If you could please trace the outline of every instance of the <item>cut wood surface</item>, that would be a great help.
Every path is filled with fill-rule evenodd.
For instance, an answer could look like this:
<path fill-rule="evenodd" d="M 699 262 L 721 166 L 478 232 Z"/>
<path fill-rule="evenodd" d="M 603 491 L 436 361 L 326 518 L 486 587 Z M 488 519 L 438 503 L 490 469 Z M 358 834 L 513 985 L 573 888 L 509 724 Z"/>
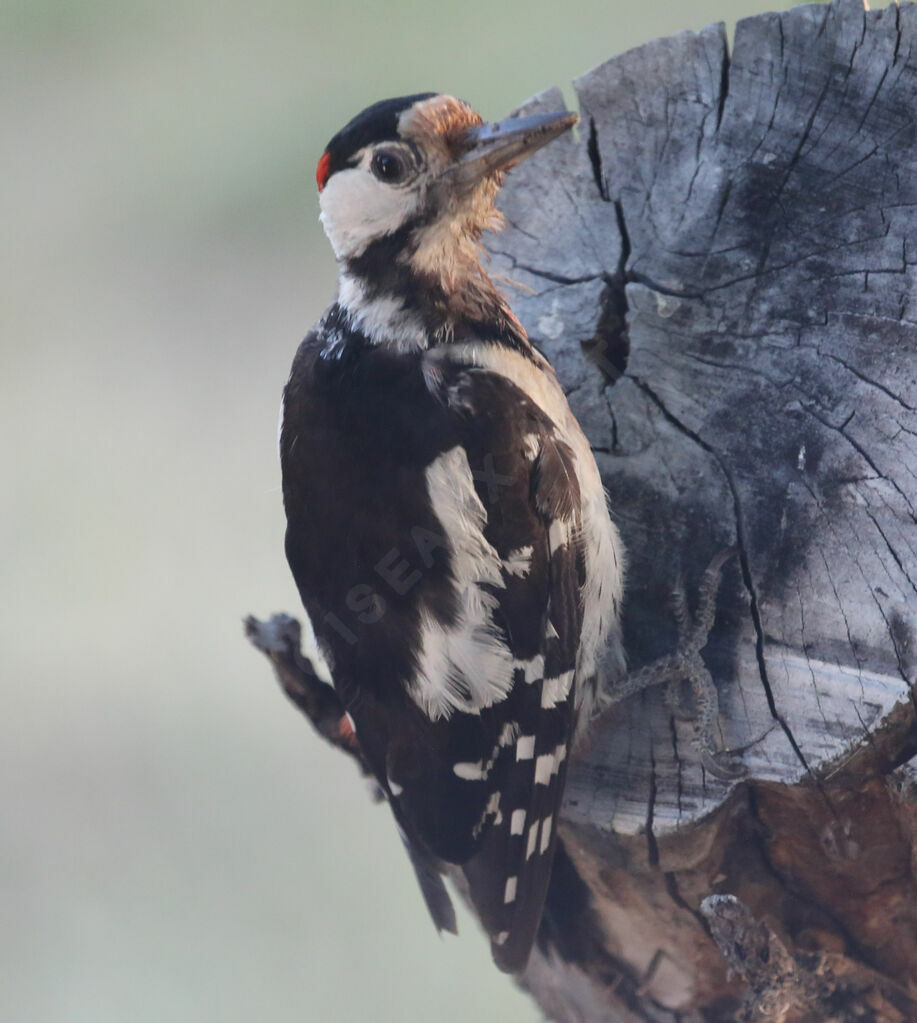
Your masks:
<path fill-rule="evenodd" d="M 714 631 L 703 655 L 719 690 L 721 745 L 739 750 L 748 775 L 734 783 L 713 776 L 702 766 L 691 721 L 676 718 L 658 690 L 622 702 L 600 722 L 590 746 L 571 768 L 558 858 L 539 948 L 523 980 L 550 1018 L 562 1021 L 917 1020 L 917 776 L 909 762 L 917 753 L 913 687 L 917 667 L 917 51 L 917 6 L 868 12 L 858 0 L 841 0 L 740 21 L 730 56 L 723 25 L 655 41 L 613 59 L 574 82 L 583 114 L 578 137 L 558 140 L 510 174 L 500 202 L 509 226 L 486 240 L 494 271 L 522 287 L 506 289 L 533 340 L 549 356 L 592 443 L 628 554 L 624 639 L 632 670 L 672 651 L 677 639 L 672 594 L 682 582 L 690 602 L 705 566 L 723 548 L 737 548 L 724 573 Z M 563 96 L 556 89 L 538 96 L 526 109 L 560 109 Z"/>

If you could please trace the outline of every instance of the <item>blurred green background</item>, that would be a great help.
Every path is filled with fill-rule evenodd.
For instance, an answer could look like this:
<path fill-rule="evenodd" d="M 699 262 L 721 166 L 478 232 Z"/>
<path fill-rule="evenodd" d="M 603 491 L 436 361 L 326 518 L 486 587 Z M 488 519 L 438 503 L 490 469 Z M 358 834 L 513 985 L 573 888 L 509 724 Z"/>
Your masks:
<path fill-rule="evenodd" d="M 275 687 L 267 665 L 242 639 L 241 617 L 299 607 L 284 561 L 275 429 L 280 394 L 297 342 L 334 294 L 335 268 L 319 227 L 312 169 L 328 137 L 365 104 L 385 96 L 430 89 L 457 93 L 494 120 L 552 83 L 569 90 L 569 79 L 622 50 L 660 35 L 767 10 L 767 0 L 684 0 L 638 4 L 615 0 L 534 0 L 519 6 L 469 0 L 461 4 L 260 3 L 4 0 L 0 4 L 0 429 L 3 613 L 0 622 L 0 892 L 0 1017 L 5 1021 L 384 1021 L 537 1020 L 538 1010 L 490 965 L 487 944 L 466 917 L 459 940 L 436 941 L 387 810 L 373 805 L 351 766 L 320 743 Z"/>

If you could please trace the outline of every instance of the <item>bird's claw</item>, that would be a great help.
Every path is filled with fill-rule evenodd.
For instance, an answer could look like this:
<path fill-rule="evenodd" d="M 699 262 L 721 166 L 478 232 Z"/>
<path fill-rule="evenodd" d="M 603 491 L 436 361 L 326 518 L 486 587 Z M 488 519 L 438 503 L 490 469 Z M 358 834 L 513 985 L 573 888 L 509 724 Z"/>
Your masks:
<path fill-rule="evenodd" d="M 718 694 L 713 680 L 700 652 L 707 643 L 715 619 L 716 603 L 723 566 L 737 552 L 735 547 L 718 550 L 704 571 L 698 589 L 697 608 L 693 614 L 689 608 L 682 579 L 672 591 L 672 608 L 678 630 L 678 645 L 675 653 L 661 658 L 630 676 L 619 688 L 620 698 L 659 684 L 665 684 L 665 702 L 674 719 L 693 722 L 697 728 L 696 748 L 700 750 L 701 762 L 709 774 L 723 781 L 734 781 L 746 775 L 746 769 L 735 757 L 736 751 L 718 749 L 714 735 L 718 713 Z M 694 699 L 694 708 L 691 712 L 682 703 L 682 683 L 685 679 L 690 681 Z"/>
<path fill-rule="evenodd" d="M 701 755 L 701 763 L 707 772 L 719 780 L 727 782 L 738 780 L 748 775 L 748 771 L 744 764 L 734 758 L 733 751 L 720 750 L 715 753 L 709 750 L 702 750 Z"/>
<path fill-rule="evenodd" d="M 252 615 L 247 616 L 244 620 L 245 634 L 254 647 L 272 659 L 281 656 L 290 656 L 293 650 L 299 651 L 301 643 L 301 627 L 298 620 L 289 615 L 281 613 L 274 615 L 265 622 Z"/>

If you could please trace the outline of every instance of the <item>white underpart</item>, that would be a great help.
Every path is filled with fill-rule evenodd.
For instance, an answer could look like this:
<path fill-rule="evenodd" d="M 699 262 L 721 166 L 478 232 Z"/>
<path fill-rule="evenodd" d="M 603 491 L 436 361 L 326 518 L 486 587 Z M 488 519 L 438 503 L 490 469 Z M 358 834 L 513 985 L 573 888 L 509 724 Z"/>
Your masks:
<path fill-rule="evenodd" d="M 528 575 L 531 569 L 531 562 L 534 549 L 531 545 L 518 548 L 509 552 L 508 556 L 503 561 L 503 565 L 504 569 L 508 574 L 524 578 Z"/>
<path fill-rule="evenodd" d="M 419 199 L 418 192 L 409 188 L 394 187 L 378 180 L 369 169 L 373 149 L 367 147 L 359 153 L 359 165 L 339 170 L 330 177 L 319 196 L 322 225 L 338 260 L 358 257 L 371 242 L 395 231 L 415 213 Z"/>
<path fill-rule="evenodd" d="M 431 506 L 450 545 L 451 567 L 458 598 L 458 612 L 455 623 L 446 627 L 425 611 L 421 611 L 421 632 L 417 674 L 409 688 L 411 696 L 430 719 L 448 718 L 456 710 L 473 714 L 506 698 L 513 684 L 513 657 L 492 617 L 499 601 L 482 586 L 503 587 L 500 557 L 483 535 L 487 513 L 478 498 L 464 447 L 457 446 L 433 461 L 425 473 Z"/>
<path fill-rule="evenodd" d="M 425 349 L 429 343 L 429 338 L 419 317 L 405 309 L 402 300 L 391 295 L 369 296 L 364 283 L 348 274 L 341 274 L 339 282 L 338 303 L 348 312 L 353 327 L 361 332 L 373 344 L 387 344 L 392 351 L 403 352 Z"/>
<path fill-rule="evenodd" d="M 468 363 L 502 375 L 521 389 L 555 424 L 558 438 L 573 450 L 575 472 L 580 491 L 586 576 L 583 592 L 583 619 L 576 671 L 577 678 L 583 680 L 592 677 L 600 666 L 612 674 L 623 673 L 618 616 L 624 577 L 623 549 L 617 529 L 610 519 L 605 492 L 589 443 L 572 413 L 553 370 L 545 359 L 541 369 L 525 357 L 502 345 L 475 343 L 453 344 L 444 352 L 431 351 L 428 357 Z M 584 704 L 593 695 L 590 687 L 577 685 L 577 703 Z M 579 722 L 589 721 L 593 707 L 583 705 L 579 709 Z"/>

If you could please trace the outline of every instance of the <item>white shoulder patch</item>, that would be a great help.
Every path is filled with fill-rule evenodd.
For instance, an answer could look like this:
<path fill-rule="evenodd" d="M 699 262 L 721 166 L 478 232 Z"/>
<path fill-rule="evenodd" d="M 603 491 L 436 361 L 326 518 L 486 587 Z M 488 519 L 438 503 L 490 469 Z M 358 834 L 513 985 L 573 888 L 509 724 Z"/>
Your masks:
<path fill-rule="evenodd" d="M 409 690 L 411 697 L 432 720 L 450 716 L 456 709 L 473 714 L 506 698 L 513 684 L 513 657 L 492 617 L 497 601 L 482 585 L 503 588 L 502 560 L 483 535 L 487 515 L 475 489 L 465 449 L 458 445 L 435 460 L 427 469 L 426 480 L 430 502 L 449 543 L 453 578 L 458 597 L 459 612 L 453 625 L 445 626 L 423 613 L 417 673 Z"/>
<path fill-rule="evenodd" d="M 522 390 L 554 423 L 557 437 L 570 447 L 574 455 L 574 465 L 581 496 L 582 529 L 586 566 L 586 579 L 583 591 L 583 620 L 577 664 L 577 676 L 585 679 L 593 675 L 609 640 L 618 630 L 618 610 L 624 582 L 624 552 L 617 529 L 611 520 L 601 479 L 589 443 L 570 409 L 554 371 L 545 360 L 541 366 L 504 346 L 478 344 L 453 344 L 444 356 L 456 361 L 464 361 L 505 377 Z M 552 550 L 570 541 L 559 525 L 551 537 Z M 577 690 L 577 702 L 589 696 L 589 687 L 583 686 Z M 580 720 L 586 722 L 589 717 L 589 708 L 584 708 Z M 528 440 L 527 447 L 535 448 Z"/>

